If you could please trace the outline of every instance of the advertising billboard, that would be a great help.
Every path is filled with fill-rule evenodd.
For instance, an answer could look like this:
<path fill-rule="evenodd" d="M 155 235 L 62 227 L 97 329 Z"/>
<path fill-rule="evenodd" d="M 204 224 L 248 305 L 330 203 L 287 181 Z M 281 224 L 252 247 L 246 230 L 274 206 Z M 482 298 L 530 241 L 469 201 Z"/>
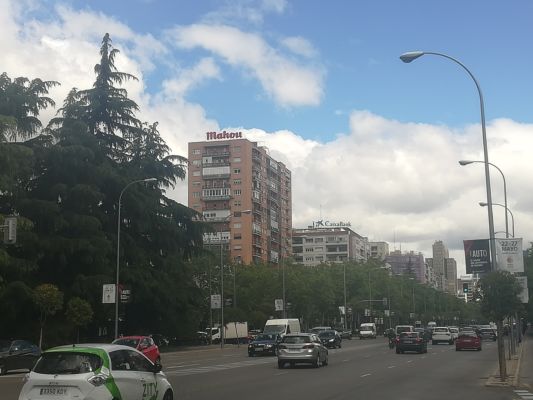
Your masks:
<path fill-rule="evenodd" d="M 464 244 L 466 268 L 466 274 L 478 274 L 487 273 L 491 270 L 490 247 L 489 239 L 478 239 L 476 240 L 463 240 Z"/>
<path fill-rule="evenodd" d="M 524 272 L 523 252 L 522 245 L 522 238 L 495 238 L 496 254 L 496 265 L 498 270 L 503 270 L 512 273 L 519 273 Z"/>

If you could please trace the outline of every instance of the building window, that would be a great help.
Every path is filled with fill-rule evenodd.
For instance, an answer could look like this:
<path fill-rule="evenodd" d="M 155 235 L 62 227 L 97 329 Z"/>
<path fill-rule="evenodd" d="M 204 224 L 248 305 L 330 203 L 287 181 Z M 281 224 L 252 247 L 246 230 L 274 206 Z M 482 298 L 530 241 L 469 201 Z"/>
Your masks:
<path fill-rule="evenodd" d="M 193 187 L 200 186 L 201 184 L 201 182 L 199 181 L 193 181 L 192 184 Z"/>
<path fill-rule="evenodd" d="M 238 201 L 234 201 L 234 206 L 238 207 L 241 206 L 241 201 L 237 200 Z"/>
<path fill-rule="evenodd" d="M 193 149 L 192 152 L 193 155 L 197 155 L 201 154 L 201 150 L 199 149 Z"/>
<path fill-rule="evenodd" d="M 305 243 L 313 243 L 313 238 L 306 238 L 305 241 Z"/>
<path fill-rule="evenodd" d="M 240 185 L 241 183 L 241 179 L 234 179 L 233 182 L 234 185 Z"/>
<path fill-rule="evenodd" d="M 241 171 L 240 168 L 236 168 L 233 170 L 234 174 L 240 174 Z"/>
<path fill-rule="evenodd" d="M 200 192 L 193 192 L 193 198 L 199 198 L 200 196 Z"/>
<path fill-rule="evenodd" d="M 241 233 L 236 233 L 235 232 L 234 239 L 238 240 L 243 238 L 242 237 Z"/>
<path fill-rule="evenodd" d="M 236 245 L 235 247 L 234 245 L 234 250 L 241 250 L 242 248 L 242 246 L 240 245 Z"/>
<path fill-rule="evenodd" d="M 200 160 L 193 160 L 192 162 L 193 166 L 198 167 L 200 167 L 202 165 L 202 161 Z"/>
<path fill-rule="evenodd" d="M 233 160 L 234 164 L 235 163 L 241 162 L 241 158 L 239 157 L 235 157 Z"/>
<path fill-rule="evenodd" d="M 197 177 L 200 176 L 201 171 L 193 171 L 193 176 Z"/>
<path fill-rule="evenodd" d="M 242 226 L 242 224 L 240 223 L 234 223 L 233 227 L 236 229 L 240 229 Z"/>
<path fill-rule="evenodd" d="M 242 192 L 241 189 L 235 189 L 234 191 L 234 195 L 239 196 L 240 196 Z"/>
<path fill-rule="evenodd" d="M 316 251 L 320 251 L 321 252 L 325 249 L 322 247 L 315 247 L 314 250 Z"/>
<path fill-rule="evenodd" d="M 305 257 L 305 260 L 308 261 L 313 261 L 313 257 Z"/>
<path fill-rule="evenodd" d="M 315 238 L 315 243 L 323 243 L 324 239 L 322 237 L 319 237 Z"/>
<path fill-rule="evenodd" d="M 234 146 L 233 149 L 234 152 L 239 153 L 240 153 L 241 149 L 241 147 L 239 146 Z"/>
<path fill-rule="evenodd" d="M 313 252 L 313 248 L 305 248 L 305 251 L 308 252 Z"/>

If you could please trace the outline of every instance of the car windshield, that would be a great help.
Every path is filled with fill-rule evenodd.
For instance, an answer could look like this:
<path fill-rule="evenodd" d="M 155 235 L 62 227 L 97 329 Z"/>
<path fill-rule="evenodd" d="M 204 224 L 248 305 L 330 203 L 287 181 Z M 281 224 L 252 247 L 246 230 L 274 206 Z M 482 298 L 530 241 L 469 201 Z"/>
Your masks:
<path fill-rule="evenodd" d="M 465 333 L 461 333 L 459 336 L 460 340 L 462 338 L 470 338 L 474 337 L 474 338 L 478 336 L 473 332 L 463 332 Z"/>
<path fill-rule="evenodd" d="M 258 341 L 263 341 L 276 340 L 277 335 L 275 334 L 259 334 L 256 338 L 255 340 Z"/>
<path fill-rule="evenodd" d="M 446 328 L 436 328 L 435 327 L 434 332 L 439 333 L 439 332 L 442 333 L 448 332 L 448 329 Z"/>
<path fill-rule="evenodd" d="M 33 370 L 34 372 L 42 374 L 58 375 L 69 374 L 80 374 L 97 371 L 101 367 L 103 363 L 101 358 L 95 354 L 71 352 L 51 352 L 49 353 L 44 353 L 36 364 Z"/>
<path fill-rule="evenodd" d="M 285 336 L 283 340 L 283 343 L 292 344 L 298 344 L 311 343 L 311 339 L 310 336 Z"/>
<path fill-rule="evenodd" d="M 418 333 L 416 332 L 405 332 L 400 334 L 400 338 L 416 338 L 418 337 Z"/>
<path fill-rule="evenodd" d="M 283 333 L 285 330 L 285 325 L 266 325 L 263 333 L 276 334 Z"/>
<path fill-rule="evenodd" d="M 7 352 L 9 350 L 11 345 L 11 341 L 1 340 L 0 341 L 0 352 Z"/>
<path fill-rule="evenodd" d="M 135 338 L 120 338 L 113 341 L 113 344 L 116 344 L 128 346 L 136 349 L 139 343 L 139 339 Z"/>

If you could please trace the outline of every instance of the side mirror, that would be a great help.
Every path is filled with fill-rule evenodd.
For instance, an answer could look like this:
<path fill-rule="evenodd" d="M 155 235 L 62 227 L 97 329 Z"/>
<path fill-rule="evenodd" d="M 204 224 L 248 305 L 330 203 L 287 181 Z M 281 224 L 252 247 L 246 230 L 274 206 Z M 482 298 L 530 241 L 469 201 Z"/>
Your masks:
<path fill-rule="evenodd" d="M 154 364 L 153 368 L 153 372 L 156 373 L 157 373 L 161 372 L 162 368 L 162 365 L 159 363 L 155 363 L 157 364 Z"/>

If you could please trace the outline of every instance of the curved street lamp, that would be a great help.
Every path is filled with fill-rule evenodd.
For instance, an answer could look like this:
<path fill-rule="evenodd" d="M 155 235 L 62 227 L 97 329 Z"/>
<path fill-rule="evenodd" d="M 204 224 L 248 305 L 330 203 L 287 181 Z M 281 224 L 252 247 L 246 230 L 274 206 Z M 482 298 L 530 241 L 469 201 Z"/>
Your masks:
<path fill-rule="evenodd" d="M 137 183 L 158 181 L 156 178 L 145 178 L 147 179 L 136 180 L 129 183 L 124 187 L 120 193 L 118 203 L 117 233 L 117 240 L 116 263 L 116 274 L 115 297 L 115 339 L 118 338 L 119 307 L 120 296 L 119 296 L 120 262 L 120 240 L 121 218 L 121 200 L 124 193 L 130 186 Z"/>
<path fill-rule="evenodd" d="M 500 168 L 494 164 L 489 162 L 488 164 L 495 168 L 499 171 L 502 176 L 504 188 L 504 203 L 506 210 L 508 205 L 507 200 L 507 194 L 506 181 L 505 176 Z M 460 159 L 459 164 L 462 166 L 468 165 L 474 163 L 484 163 L 483 161 L 461 160 Z M 505 216 L 506 235 L 507 239 L 509 237 L 508 220 L 507 212 L 506 211 Z"/>
<path fill-rule="evenodd" d="M 489 164 L 487 144 L 486 133 L 484 105 L 483 97 L 479 83 L 469 69 L 462 63 L 458 60 L 452 57 L 442 53 L 421 51 L 413 51 L 411 52 L 407 52 L 401 55 L 400 58 L 404 63 L 409 63 L 424 55 L 434 55 L 446 58 L 454 62 L 463 68 L 473 80 L 477 89 L 479 97 L 481 118 L 482 136 L 484 155 L 486 189 L 487 195 L 489 232 L 491 256 L 493 271 L 495 268 L 493 260 L 496 254 L 495 246 L 494 229 L 490 180 Z"/>
<path fill-rule="evenodd" d="M 515 237 L 515 233 L 514 216 L 510 209 L 506 206 L 502 204 L 496 203 L 492 203 L 492 205 L 496 205 L 499 206 L 504 207 L 506 211 L 506 216 L 508 212 L 511 216 L 512 226 L 512 235 L 510 235 L 514 238 Z M 488 204 L 485 202 L 479 202 L 479 205 L 483 207 L 486 207 Z M 507 237 L 509 237 L 509 233 L 507 228 L 506 233 L 507 233 Z"/>

